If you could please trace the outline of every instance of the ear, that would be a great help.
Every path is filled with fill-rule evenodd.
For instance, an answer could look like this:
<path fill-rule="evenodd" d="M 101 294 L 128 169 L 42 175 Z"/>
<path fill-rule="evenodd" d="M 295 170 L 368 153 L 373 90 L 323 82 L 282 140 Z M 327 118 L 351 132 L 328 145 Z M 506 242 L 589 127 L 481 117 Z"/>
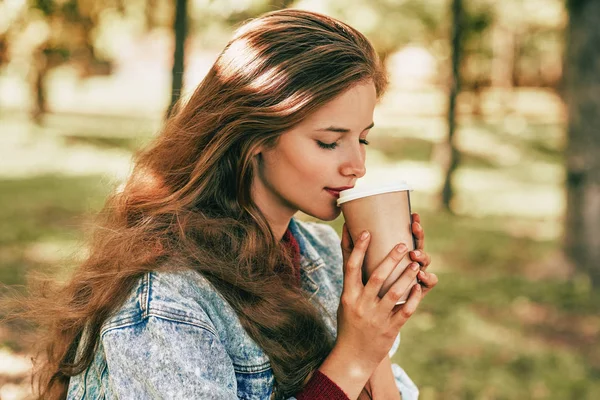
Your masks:
<path fill-rule="evenodd" d="M 252 156 L 250 160 L 252 165 L 256 172 L 256 168 L 258 168 L 262 161 L 262 153 L 265 149 L 261 146 L 257 146 L 255 149 L 251 150 L 251 154 Z"/>
<path fill-rule="evenodd" d="M 265 147 L 262 145 L 258 145 L 253 149 L 251 153 L 253 158 L 259 155 L 264 151 L 265 151 Z"/>

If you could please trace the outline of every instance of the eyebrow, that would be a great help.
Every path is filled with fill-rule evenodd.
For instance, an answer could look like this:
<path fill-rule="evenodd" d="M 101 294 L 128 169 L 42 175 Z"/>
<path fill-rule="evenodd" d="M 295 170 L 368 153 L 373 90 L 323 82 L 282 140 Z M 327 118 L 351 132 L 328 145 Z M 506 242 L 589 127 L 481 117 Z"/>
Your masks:
<path fill-rule="evenodd" d="M 346 133 L 350 132 L 350 129 L 340 127 L 332 126 L 328 126 L 330 127 L 319 129 L 317 130 L 320 131 L 328 131 L 342 133 Z M 374 127 L 374 122 L 373 122 L 362 131 L 370 129 Z"/>

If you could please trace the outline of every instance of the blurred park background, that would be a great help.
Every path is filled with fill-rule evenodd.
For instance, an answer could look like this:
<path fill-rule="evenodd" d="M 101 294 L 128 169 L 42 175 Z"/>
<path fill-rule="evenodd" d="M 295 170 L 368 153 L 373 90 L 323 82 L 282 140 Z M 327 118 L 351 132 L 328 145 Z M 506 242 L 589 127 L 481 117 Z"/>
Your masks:
<path fill-rule="evenodd" d="M 600 256 L 600 4 L 595 0 L 107 0 L 0 0 L 0 282 L 5 284 L 0 296 L 8 296 L 11 290 L 26 292 L 28 275 L 41 272 L 65 280 L 86 251 L 81 239 L 93 214 L 101 208 L 107 195 L 128 177 L 132 154 L 157 134 L 174 101 L 191 94 L 239 24 L 266 11 L 287 7 L 309 9 L 337 17 L 362 31 L 371 39 L 389 69 L 392 87 L 377 107 L 367 159 L 368 175 L 403 178 L 413 186 L 413 209 L 421 214 L 433 263 L 431 267 L 441 281 L 404 328 L 401 348 L 395 357 L 421 389 L 421 399 L 600 399 L 600 297 L 598 293 Z M 29 394 L 29 339 L 34 327 L 18 321 L 0 324 L 0 399 L 25 399 Z M 342 220 L 331 222 L 340 233 Z"/>

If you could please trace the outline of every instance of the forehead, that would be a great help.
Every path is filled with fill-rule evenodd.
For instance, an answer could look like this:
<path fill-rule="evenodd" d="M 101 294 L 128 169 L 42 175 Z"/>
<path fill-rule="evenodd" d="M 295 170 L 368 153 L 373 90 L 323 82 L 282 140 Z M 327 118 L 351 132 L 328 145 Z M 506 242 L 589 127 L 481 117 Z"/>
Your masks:
<path fill-rule="evenodd" d="M 363 129 L 372 122 L 373 114 L 377 99 L 375 85 L 371 81 L 354 85 L 307 117 L 305 121 L 316 129 L 325 128 L 322 124 L 331 125 L 338 125 L 350 129 Z"/>

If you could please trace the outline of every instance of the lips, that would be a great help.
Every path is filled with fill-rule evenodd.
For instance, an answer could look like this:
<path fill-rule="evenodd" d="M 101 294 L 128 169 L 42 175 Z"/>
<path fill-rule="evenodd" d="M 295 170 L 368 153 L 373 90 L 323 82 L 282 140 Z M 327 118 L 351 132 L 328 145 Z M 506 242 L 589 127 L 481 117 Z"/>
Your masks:
<path fill-rule="evenodd" d="M 353 188 L 352 186 L 346 186 L 348 187 L 330 188 L 325 188 L 325 190 L 333 196 L 337 198 L 338 198 L 340 197 L 340 193 L 341 191 Z"/>
<path fill-rule="evenodd" d="M 324 189 L 340 192 L 344 190 L 351 189 L 355 186 L 344 186 L 346 187 L 329 188 L 326 188 Z"/>

